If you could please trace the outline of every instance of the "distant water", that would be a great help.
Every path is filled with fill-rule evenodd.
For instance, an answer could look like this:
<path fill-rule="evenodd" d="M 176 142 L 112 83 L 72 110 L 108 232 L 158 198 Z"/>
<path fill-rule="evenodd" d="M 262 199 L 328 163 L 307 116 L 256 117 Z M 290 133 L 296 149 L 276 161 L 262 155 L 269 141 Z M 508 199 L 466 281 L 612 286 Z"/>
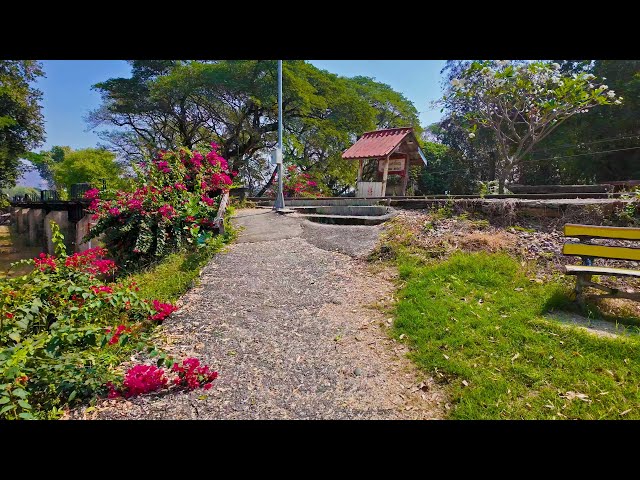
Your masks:
<path fill-rule="evenodd" d="M 39 255 L 43 248 L 26 246 L 24 242 L 24 238 L 16 235 L 11 231 L 9 226 L 0 226 L 0 279 L 5 278 L 11 263 L 22 259 L 33 258 Z M 10 271 L 8 276 L 13 277 L 25 274 L 34 267 L 27 265 L 17 269 L 15 268 Z"/>

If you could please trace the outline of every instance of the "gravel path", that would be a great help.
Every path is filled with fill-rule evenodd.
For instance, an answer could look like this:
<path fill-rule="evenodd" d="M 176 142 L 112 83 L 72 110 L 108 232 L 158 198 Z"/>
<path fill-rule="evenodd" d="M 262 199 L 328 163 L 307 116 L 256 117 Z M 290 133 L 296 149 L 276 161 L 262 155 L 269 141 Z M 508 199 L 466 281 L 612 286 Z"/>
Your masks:
<path fill-rule="evenodd" d="M 196 356 L 219 371 L 220 377 L 209 391 L 169 392 L 130 399 L 104 400 L 89 414 L 77 412 L 81 418 L 128 419 L 408 419 L 440 418 L 448 404 L 432 378 L 421 378 L 412 363 L 406 357 L 406 347 L 388 338 L 383 327 L 391 322 L 371 304 L 385 305 L 392 300 L 393 288 L 391 271 L 372 273 L 361 257 L 366 256 L 375 243 L 381 227 L 316 225 L 293 215 L 283 216 L 264 209 L 240 210 L 234 222 L 245 228 L 238 241 L 214 259 L 203 271 L 200 285 L 181 298 L 181 308 L 164 323 L 165 348 L 178 356 Z"/>

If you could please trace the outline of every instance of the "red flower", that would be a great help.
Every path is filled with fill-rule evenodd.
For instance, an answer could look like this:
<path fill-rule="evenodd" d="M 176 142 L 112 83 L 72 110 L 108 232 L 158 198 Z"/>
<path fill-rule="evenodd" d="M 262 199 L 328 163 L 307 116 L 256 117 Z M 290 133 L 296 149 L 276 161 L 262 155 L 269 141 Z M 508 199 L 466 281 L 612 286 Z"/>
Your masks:
<path fill-rule="evenodd" d="M 154 309 L 156 313 L 150 316 L 149 319 L 155 321 L 162 321 L 173 312 L 177 310 L 178 308 L 171 304 L 167 303 L 162 303 L 157 300 L 153 300 L 152 304 Z"/>
<path fill-rule="evenodd" d="M 172 368 L 172 372 L 177 373 L 178 377 L 174 380 L 174 384 L 191 390 L 197 388 L 202 387 L 206 390 L 210 389 L 212 385 L 211 382 L 218 377 L 218 373 L 209 369 L 211 368 L 206 365 L 201 365 L 199 360 L 195 358 L 188 358 L 182 361 L 182 366 L 175 362 Z"/>
<path fill-rule="evenodd" d="M 158 390 L 166 386 L 169 381 L 164 374 L 164 370 L 158 368 L 154 366 L 142 365 L 136 365 L 127 371 L 123 384 L 125 391 L 125 396 L 130 397 Z"/>
<path fill-rule="evenodd" d="M 201 200 L 209 206 L 213 206 L 215 204 L 215 200 L 203 194 L 201 197 Z"/>
<path fill-rule="evenodd" d="M 56 260 L 55 262 L 55 257 L 44 253 L 40 253 L 39 257 L 34 258 L 35 262 L 35 266 L 43 272 L 48 271 L 46 270 L 51 269 L 51 271 L 55 271 L 57 267 Z"/>
<path fill-rule="evenodd" d="M 5 315 L 8 319 L 9 317 L 9 319 L 14 317 L 14 314 L 10 313 L 11 312 L 6 312 Z"/>
<path fill-rule="evenodd" d="M 101 293 L 106 293 L 111 294 L 114 292 L 113 291 L 112 287 L 106 286 L 107 285 L 95 286 L 96 285 L 90 287 L 93 292 L 95 295 L 99 295 Z"/>

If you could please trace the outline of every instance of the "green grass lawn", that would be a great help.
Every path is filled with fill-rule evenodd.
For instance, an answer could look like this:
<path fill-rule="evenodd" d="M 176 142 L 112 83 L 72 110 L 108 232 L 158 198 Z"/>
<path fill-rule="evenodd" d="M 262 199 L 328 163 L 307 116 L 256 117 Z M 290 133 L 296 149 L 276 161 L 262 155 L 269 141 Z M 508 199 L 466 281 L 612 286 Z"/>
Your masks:
<path fill-rule="evenodd" d="M 529 281 L 533 276 L 517 261 L 505 254 L 469 253 L 458 252 L 446 260 L 429 264 L 417 261 L 414 256 L 400 254 L 396 259 L 404 285 L 399 292 L 393 335 L 407 340 L 413 348 L 411 356 L 418 366 L 445 383 L 452 405 L 449 416 L 456 419 L 545 419 L 560 418 L 603 419 L 640 418 L 640 339 L 634 336 L 617 338 L 598 337 L 578 328 L 560 325 L 543 317 L 544 312 L 567 305 L 569 288 L 559 280 L 544 284 Z"/>

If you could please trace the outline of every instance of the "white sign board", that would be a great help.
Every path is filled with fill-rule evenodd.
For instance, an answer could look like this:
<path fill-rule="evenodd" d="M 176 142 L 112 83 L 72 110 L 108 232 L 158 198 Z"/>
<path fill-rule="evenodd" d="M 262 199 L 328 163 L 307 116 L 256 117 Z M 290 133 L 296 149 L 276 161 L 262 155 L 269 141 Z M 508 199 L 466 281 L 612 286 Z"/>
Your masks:
<path fill-rule="evenodd" d="M 357 197 L 382 197 L 382 190 L 383 182 L 357 182 Z"/>
<path fill-rule="evenodd" d="M 282 151 L 277 148 L 271 152 L 271 163 L 272 165 L 281 164 L 282 162 Z"/>
<path fill-rule="evenodd" d="M 394 159 L 389 159 L 389 163 L 388 172 L 403 172 L 405 165 L 405 158 L 396 158 Z M 378 162 L 378 171 L 383 173 L 386 159 L 380 159 Z"/>

